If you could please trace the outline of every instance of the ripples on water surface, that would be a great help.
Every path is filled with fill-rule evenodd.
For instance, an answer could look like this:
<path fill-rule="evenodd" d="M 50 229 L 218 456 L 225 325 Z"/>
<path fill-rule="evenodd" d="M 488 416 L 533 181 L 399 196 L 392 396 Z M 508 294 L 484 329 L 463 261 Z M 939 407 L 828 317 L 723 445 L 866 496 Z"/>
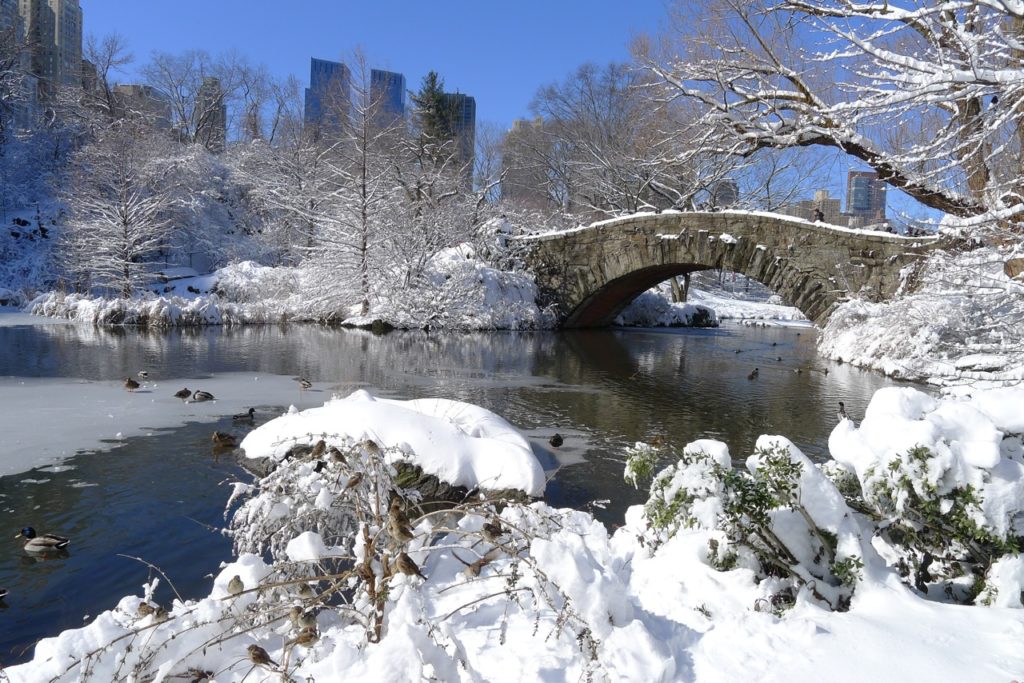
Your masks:
<path fill-rule="evenodd" d="M 557 430 L 566 440 L 554 453 L 563 464 L 548 485 L 548 500 L 557 505 L 581 507 L 596 499 L 611 501 L 593 511 L 608 524 L 620 523 L 625 508 L 644 499 L 622 483 L 623 448 L 639 440 L 660 439 L 679 446 L 705 436 L 725 440 L 737 460 L 749 454 L 760 433 L 785 434 L 814 459 L 827 457 L 827 437 L 835 423 L 836 403 L 843 399 L 851 415 L 860 416 L 874 390 L 891 383 L 883 377 L 819 359 L 810 329 L 733 327 L 710 330 L 655 330 L 450 334 L 399 332 L 380 337 L 364 332 L 306 326 L 191 329 L 163 333 L 58 325 L 0 327 L 0 378 L 71 378 L 113 382 L 144 367 L 170 387 L 173 379 L 239 371 L 304 376 L 343 395 L 360 386 L 398 399 L 437 396 L 476 403 L 499 413 L 531 437 L 538 452 L 549 448 L 546 439 Z M 162 568 L 185 598 L 208 593 L 210 572 L 230 556 L 230 542 L 208 527 L 223 525 L 222 511 L 228 492 L 221 482 L 244 476 L 233 463 L 213 460 L 208 437 L 213 430 L 231 424 L 190 424 L 114 446 L 111 450 L 79 455 L 58 466 L 0 478 L 0 584 L 12 593 L 0 607 L 0 665 L 24 660 L 36 639 L 78 625 L 140 587 L 151 573 L 144 564 L 118 555 L 138 556 Z M 69 556 L 38 563 L 22 554 L 13 536 L 24 524 L 73 537 Z M 280 411 L 295 398 L 291 395 L 262 411 Z M 167 603 L 173 594 L 164 580 L 157 598 Z M 756 380 L 747 379 L 754 367 L 761 369 Z"/>

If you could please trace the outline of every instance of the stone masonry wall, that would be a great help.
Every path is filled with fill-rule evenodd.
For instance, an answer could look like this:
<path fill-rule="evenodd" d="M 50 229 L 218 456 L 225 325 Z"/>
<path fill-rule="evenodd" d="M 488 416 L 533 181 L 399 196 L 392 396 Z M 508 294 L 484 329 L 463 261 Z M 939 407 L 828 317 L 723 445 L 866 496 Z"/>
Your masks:
<path fill-rule="evenodd" d="M 908 238 L 881 232 L 857 231 L 768 214 L 726 212 L 645 214 L 607 221 L 564 233 L 521 238 L 530 248 L 529 257 L 545 304 L 555 304 L 565 327 L 594 327 L 607 325 L 639 293 L 670 277 L 692 271 L 719 268 L 746 275 L 765 284 L 819 325 L 823 325 L 838 302 L 854 297 L 877 301 L 893 297 L 901 286 L 900 270 L 917 262 L 939 243 L 936 238 Z"/>

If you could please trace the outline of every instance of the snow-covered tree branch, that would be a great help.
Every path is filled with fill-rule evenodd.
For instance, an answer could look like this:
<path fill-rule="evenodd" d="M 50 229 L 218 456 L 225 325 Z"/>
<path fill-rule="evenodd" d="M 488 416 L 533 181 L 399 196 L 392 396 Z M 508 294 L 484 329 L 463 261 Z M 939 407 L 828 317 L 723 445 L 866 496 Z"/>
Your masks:
<path fill-rule="evenodd" d="M 837 149 L 875 170 L 881 178 L 925 205 L 964 218 L 1020 225 L 1024 204 L 1021 182 L 1021 151 L 1024 138 L 1024 62 L 1022 48 L 1022 9 L 1019 3 L 963 1 L 855 2 L 848 0 L 788 0 L 747 3 L 736 0 L 710 0 L 706 3 L 688 2 L 677 5 L 676 32 L 657 46 L 646 40 L 637 41 L 636 54 L 663 85 L 665 97 L 695 102 L 702 110 L 701 122 L 715 132 L 721 151 L 746 157 L 762 149 L 785 149 L 821 146 Z M 689 22 L 698 11 L 704 20 Z"/>

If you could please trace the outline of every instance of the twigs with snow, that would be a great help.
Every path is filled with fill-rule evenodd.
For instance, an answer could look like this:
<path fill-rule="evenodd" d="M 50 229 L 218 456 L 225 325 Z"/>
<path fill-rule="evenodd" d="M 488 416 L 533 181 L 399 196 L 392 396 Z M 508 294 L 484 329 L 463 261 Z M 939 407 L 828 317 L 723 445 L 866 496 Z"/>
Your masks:
<path fill-rule="evenodd" d="M 167 582 L 171 589 L 179 600 L 183 601 L 182 597 L 170 579 L 162 569 L 140 557 L 118 553 L 117 556 L 137 561 L 145 565 L 162 576 Z"/>

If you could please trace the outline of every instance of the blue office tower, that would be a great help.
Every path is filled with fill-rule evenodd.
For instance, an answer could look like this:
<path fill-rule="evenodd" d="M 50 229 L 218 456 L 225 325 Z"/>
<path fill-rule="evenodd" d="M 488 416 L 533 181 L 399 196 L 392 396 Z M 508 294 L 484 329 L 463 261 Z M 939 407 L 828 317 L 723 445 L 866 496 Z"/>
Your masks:
<path fill-rule="evenodd" d="M 304 120 L 307 126 L 330 127 L 339 127 L 348 116 L 350 111 L 351 74 L 347 66 L 341 62 L 311 58 L 310 86 L 305 90 L 305 101 Z"/>
<path fill-rule="evenodd" d="M 457 145 L 457 153 L 460 160 L 466 167 L 467 174 L 472 178 L 472 167 L 475 156 L 475 125 L 476 105 L 473 97 L 459 93 L 445 93 L 442 97 L 442 105 L 445 111 L 445 115 L 451 134 Z"/>
<path fill-rule="evenodd" d="M 375 69 L 371 69 L 370 77 L 371 81 L 370 92 L 371 100 L 377 108 L 376 117 L 381 124 L 390 124 L 403 118 L 405 114 L 405 103 L 406 83 L 404 75 L 400 73 Z"/>

